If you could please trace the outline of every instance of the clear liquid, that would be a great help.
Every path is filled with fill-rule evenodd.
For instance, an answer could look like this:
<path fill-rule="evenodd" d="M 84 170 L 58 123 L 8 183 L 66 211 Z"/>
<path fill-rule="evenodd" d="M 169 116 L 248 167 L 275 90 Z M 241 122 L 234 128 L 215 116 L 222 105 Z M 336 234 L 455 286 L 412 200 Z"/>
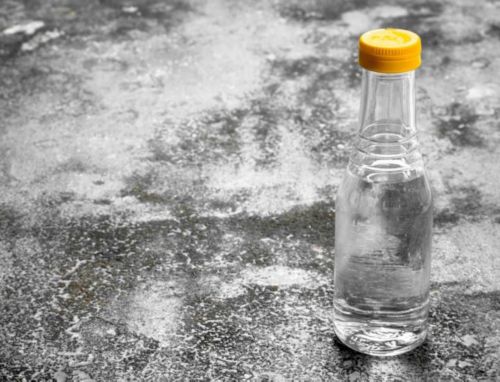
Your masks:
<path fill-rule="evenodd" d="M 398 171 L 377 171 L 372 169 L 369 173 L 355 175 L 349 169 L 338 192 L 336 206 L 335 280 L 335 330 L 340 340 L 353 349 L 367 354 L 385 356 L 401 354 L 414 348 L 423 342 L 427 334 L 432 218 L 432 201 L 428 183 L 422 170 Z"/>

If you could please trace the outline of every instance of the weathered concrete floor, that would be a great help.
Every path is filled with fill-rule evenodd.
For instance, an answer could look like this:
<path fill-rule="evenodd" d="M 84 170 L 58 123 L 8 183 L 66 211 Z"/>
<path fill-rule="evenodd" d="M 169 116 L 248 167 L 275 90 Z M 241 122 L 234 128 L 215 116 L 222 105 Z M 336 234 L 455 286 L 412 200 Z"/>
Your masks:
<path fill-rule="evenodd" d="M 493 381 L 499 377 L 500 321 L 500 84 L 500 2 L 411 1 L 405 6 L 356 0 L 249 1 L 75 0 L 1 0 L 0 5 L 0 188 L 0 379 L 5 380 L 112 381 L 119 380 L 285 380 L 436 380 Z M 436 197 L 431 328 L 429 342 L 408 356 L 380 360 L 356 354 L 336 343 L 332 328 L 334 194 L 346 164 L 348 144 L 356 128 L 360 79 L 355 60 L 356 38 L 363 30 L 385 25 L 411 28 L 421 34 L 424 44 L 424 64 L 418 75 L 419 130 Z"/>

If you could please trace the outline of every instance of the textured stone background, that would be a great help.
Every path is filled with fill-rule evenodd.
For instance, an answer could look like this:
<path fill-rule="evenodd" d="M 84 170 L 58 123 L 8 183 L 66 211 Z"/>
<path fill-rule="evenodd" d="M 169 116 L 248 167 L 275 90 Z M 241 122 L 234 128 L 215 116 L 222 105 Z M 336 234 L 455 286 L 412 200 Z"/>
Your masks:
<path fill-rule="evenodd" d="M 500 319 L 500 70 L 500 2 L 488 1 L 434 1 L 382 2 L 326 0 L 224 1 L 130 0 L 0 0 L 0 380 L 113 381 L 235 380 L 430 381 L 494 381 L 499 379 Z M 361 80 L 355 57 L 358 34 L 377 26 L 402 26 L 420 33 L 424 43 L 423 66 L 418 73 L 418 125 L 436 201 L 432 283 L 431 334 L 426 344 L 411 354 L 389 359 L 376 359 L 354 353 L 337 343 L 332 328 L 334 195 L 346 164 L 349 141 L 356 130 Z"/>

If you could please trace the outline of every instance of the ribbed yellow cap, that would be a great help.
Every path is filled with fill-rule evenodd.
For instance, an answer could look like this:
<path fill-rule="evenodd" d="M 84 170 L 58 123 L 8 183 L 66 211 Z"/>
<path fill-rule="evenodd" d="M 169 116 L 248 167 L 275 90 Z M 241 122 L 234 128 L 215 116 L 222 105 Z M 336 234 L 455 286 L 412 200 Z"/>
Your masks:
<path fill-rule="evenodd" d="M 384 29 L 378 29 L 366 32 L 359 38 L 359 64 L 367 70 L 383 73 L 398 73 L 405 72 L 417 69 L 421 63 L 421 42 L 420 37 L 415 33 L 407 30 L 399 29 L 388 28 Z"/>

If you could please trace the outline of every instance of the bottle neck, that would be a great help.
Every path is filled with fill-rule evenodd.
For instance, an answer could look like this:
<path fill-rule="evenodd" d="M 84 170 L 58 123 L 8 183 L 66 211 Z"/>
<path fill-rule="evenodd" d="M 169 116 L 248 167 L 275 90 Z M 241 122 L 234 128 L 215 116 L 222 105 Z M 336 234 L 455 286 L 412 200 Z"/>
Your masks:
<path fill-rule="evenodd" d="M 359 137 L 375 142 L 398 142 L 412 137 L 416 134 L 415 113 L 415 71 L 395 74 L 385 74 L 369 71 L 363 69 L 362 86 L 362 92 L 359 127 Z"/>
<path fill-rule="evenodd" d="M 423 174 L 423 163 L 416 135 L 415 112 L 415 82 L 414 71 L 395 74 L 384 74 L 363 70 L 361 103 L 359 131 L 354 144 L 354 149 L 351 153 L 348 169 L 353 173 L 371 182 L 398 182 L 408 180 Z"/>

